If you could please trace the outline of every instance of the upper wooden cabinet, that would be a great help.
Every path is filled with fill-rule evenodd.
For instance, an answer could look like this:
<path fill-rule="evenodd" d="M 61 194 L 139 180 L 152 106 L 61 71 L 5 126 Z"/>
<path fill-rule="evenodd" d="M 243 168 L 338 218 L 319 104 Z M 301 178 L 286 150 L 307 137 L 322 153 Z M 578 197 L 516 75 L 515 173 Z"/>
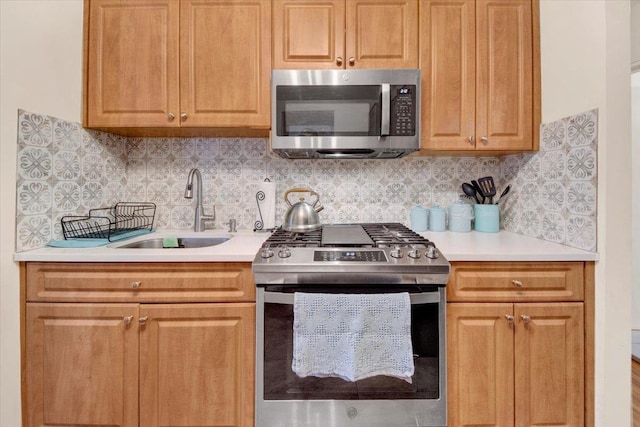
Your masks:
<path fill-rule="evenodd" d="M 426 151 L 483 151 L 501 152 L 534 150 L 538 148 L 538 130 L 540 119 L 539 7 L 538 0 L 421 0 L 420 22 L 421 42 L 420 65 L 422 72 L 422 149 Z"/>
<path fill-rule="evenodd" d="M 130 0 L 85 0 L 85 97 L 84 126 L 91 128 L 151 128 L 160 129 L 183 128 L 255 128 L 265 130 L 269 128 L 269 92 L 271 41 L 271 2 L 266 0 Z"/>
<path fill-rule="evenodd" d="M 412 0 L 273 0 L 273 69 L 329 69 L 352 68 L 418 68 L 418 1 Z"/>

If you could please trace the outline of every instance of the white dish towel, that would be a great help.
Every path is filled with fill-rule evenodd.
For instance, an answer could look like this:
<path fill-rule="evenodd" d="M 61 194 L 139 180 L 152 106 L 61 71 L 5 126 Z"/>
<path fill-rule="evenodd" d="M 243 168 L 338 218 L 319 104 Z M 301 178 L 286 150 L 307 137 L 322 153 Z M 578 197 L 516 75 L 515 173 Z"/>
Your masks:
<path fill-rule="evenodd" d="M 338 377 L 348 381 L 354 381 L 378 375 L 392 376 L 411 383 L 414 372 L 413 353 L 411 339 L 411 311 L 409 293 L 379 294 L 339 294 L 295 293 L 294 302 L 293 358 L 292 369 L 299 377 Z"/>

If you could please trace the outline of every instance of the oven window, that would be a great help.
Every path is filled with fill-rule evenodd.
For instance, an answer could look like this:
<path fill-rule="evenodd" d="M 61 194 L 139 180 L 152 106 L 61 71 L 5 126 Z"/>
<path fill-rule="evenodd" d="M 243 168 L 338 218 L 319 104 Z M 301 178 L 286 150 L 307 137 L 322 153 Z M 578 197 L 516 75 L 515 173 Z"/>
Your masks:
<path fill-rule="evenodd" d="M 380 136 L 381 130 L 381 85 L 376 85 L 352 86 L 276 86 L 277 136 Z"/>
<path fill-rule="evenodd" d="M 439 399 L 439 340 L 438 303 L 412 305 L 412 341 L 414 354 L 415 372 L 411 384 L 396 378 L 384 376 L 378 376 L 354 382 L 350 382 L 337 378 L 298 377 L 292 370 L 293 338 L 293 306 L 285 304 L 265 303 L 264 342 L 264 400 L 315 400 L 334 399 L 339 400 L 400 399 Z"/>

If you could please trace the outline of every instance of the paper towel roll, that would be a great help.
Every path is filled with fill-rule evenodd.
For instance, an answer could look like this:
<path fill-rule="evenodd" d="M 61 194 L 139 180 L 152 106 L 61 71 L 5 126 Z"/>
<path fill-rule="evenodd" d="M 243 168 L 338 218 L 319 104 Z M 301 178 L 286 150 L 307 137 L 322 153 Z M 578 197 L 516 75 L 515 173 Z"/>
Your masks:
<path fill-rule="evenodd" d="M 256 219 L 256 224 L 254 228 L 259 229 L 266 230 L 275 228 L 276 224 L 276 183 L 267 181 L 258 184 L 256 198 L 259 210 L 258 208 Z M 262 228 L 259 227 L 259 222 L 262 221 Z"/>

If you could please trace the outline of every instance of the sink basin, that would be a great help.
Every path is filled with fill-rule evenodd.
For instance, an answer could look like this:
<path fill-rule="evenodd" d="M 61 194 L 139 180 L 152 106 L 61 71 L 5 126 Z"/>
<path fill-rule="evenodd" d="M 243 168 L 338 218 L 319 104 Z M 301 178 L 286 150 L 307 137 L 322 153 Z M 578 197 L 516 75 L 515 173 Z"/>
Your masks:
<path fill-rule="evenodd" d="M 231 237 L 177 237 L 178 244 L 178 248 L 166 248 L 168 249 L 191 248 L 197 248 L 214 246 L 219 245 L 229 240 Z M 116 248 L 133 249 L 135 248 L 140 249 L 163 249 L 163 238 L 151 238 L 117 246 Z"/>

